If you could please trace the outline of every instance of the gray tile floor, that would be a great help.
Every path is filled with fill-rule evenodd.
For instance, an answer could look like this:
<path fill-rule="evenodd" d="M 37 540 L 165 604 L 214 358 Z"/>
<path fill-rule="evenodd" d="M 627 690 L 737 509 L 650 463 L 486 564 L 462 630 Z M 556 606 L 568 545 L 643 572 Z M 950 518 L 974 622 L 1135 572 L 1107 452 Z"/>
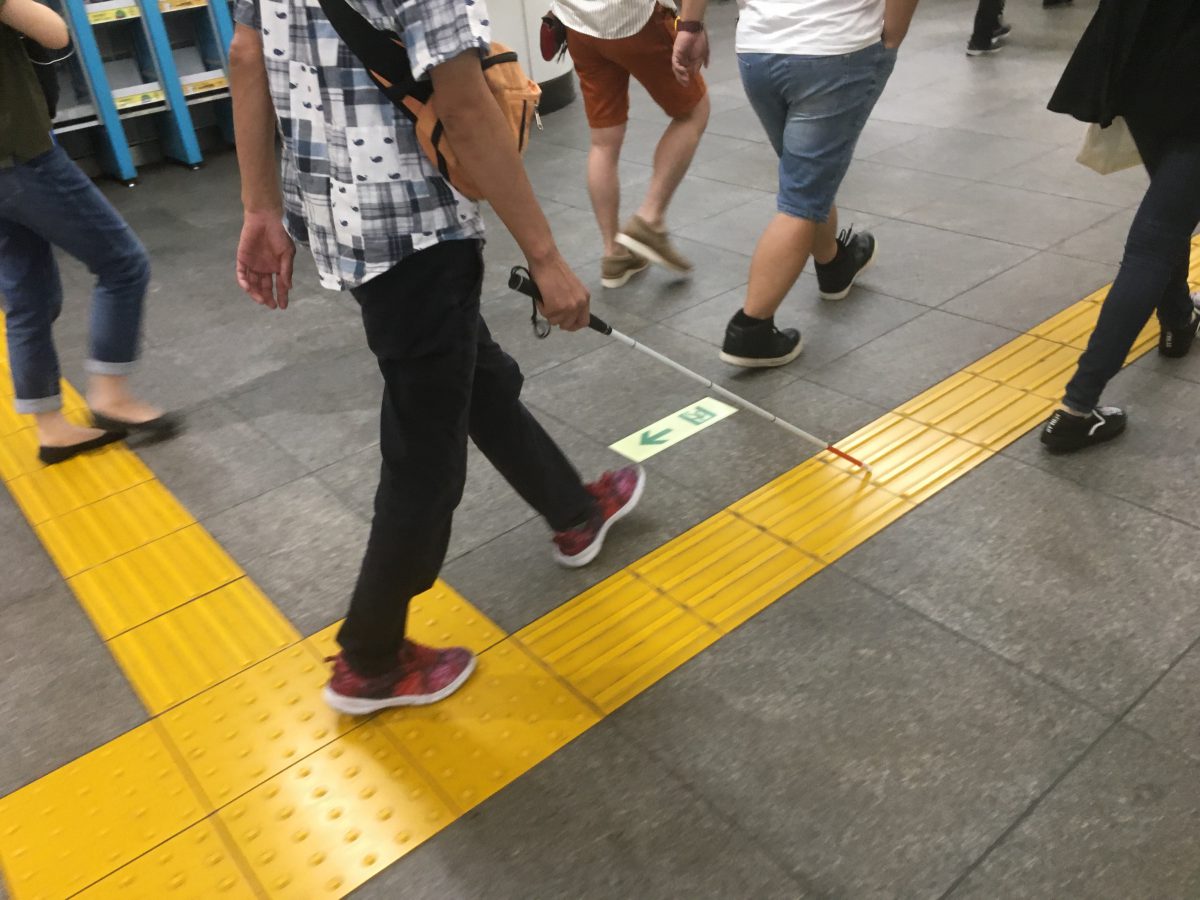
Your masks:
<path fill-rule="evenodd" d="M 1131 404 L 1138 418 L 1123 442 L 1080 459 L 1047 459 L 1031 436 L 982 466 L 678 671 L 360 890 L 359 897 L 1187 898 L 1200 896 L 1200 617 L 1193 457 L 1200 434 L 1189 414 L 1200 359 L 1168 365 L 1147 358 L 1117 378 L 1110 394 Z M 1072 162 L 1083 126 L 1046 113 L 1044 103 L 1095 2 L 1046 13 L 1035 0 L 1009 3 L 1014 32 L 1003 55 L 974 61 L 962 55 L 973 10 L 967 0 L 924 0 L 892 82 L 865 132 L 843 190 L 843 222 L 872 226 L 880 240 L 879 262 L 854 297 L 835 305 L 819 302 L 811 275 L 800 280 L 779 317 L 804 329 L 809 349 L 790 369 L 749 375 L 724 369 L 714 358 L 725 318 L 738 306 L 754 241 L 772 209 L 775 161 L 737 81 L 731 3 L 713 7 L 712 128 L 673 209 L 672 224 L 699 268 L 688 282 L 653 271 L 621 292 L 599 291 L 599 245 L 582 178 L 589 132 L 579 104 L 548 117 L 528 162 L 563 250 L 595 287 L 598 312 L 738 391 L 831 438 L 846 434 L 1110 280 L 1145 177 L 1133 172 L 1101 179 Z M 192 429 L 176 442 L 144 450 L 147 462 L 305 633 L 340 617 L 366 531 L 376 470 L 375 421 L 380 385 L 350 299 L 322 291 L 303 261 L 291 312 L 268 315 L 238 294 L 231 272 L 240 214 L 234 157 L 216 153 L 202 172 L 152 169 L 137 189 L 105 188 L 154 254 L 144 384 L 157 399 L 186 411 Z M 651 460 L 648 498 L 591 570 L 564 573 L 550 565 L 547 530 L 475 453 L 445 578 L 512 631 L 792 466 L 809 453 L 774 429 L 741 413 Z M 0 688 L 0 793 L 14 789 L 142 721 L 145 715 L 6 495 L 0 500 L 3 660 Z M 503 286 L 517 249 L 498 226 L 489 242 L 485 311 L 497 336 L 524 365 L 529 403 L 587 474 L 618 461 L 606 445 L 703 396 L 702 390 L 592 334 L 532 339 L 523 302 Z M 622 177 L 630 206 L 645 182 L 662 115 L 636 90 Z M 85 273 L 68 264 L 69 305 L 58 332 L 66 370 L 76 380 L 86 344 Z"/>

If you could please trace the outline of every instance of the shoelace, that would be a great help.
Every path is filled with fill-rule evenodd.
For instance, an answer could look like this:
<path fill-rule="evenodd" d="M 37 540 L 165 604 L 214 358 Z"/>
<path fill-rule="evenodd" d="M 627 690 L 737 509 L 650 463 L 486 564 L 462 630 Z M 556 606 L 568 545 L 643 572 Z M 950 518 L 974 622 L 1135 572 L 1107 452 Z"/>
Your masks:
<path fill-rule="evenodd" d="M 841 230 L 836 239 L 838 245 L 843 248 L 849 245 L 854 235 L 853 227 L 849 226 Z"/>

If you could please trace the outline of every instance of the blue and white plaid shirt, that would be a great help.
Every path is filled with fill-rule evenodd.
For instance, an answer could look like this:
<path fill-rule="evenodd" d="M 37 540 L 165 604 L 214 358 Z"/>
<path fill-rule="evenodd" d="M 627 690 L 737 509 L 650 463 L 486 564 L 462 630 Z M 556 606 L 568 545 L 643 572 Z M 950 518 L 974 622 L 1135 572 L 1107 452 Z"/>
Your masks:
<path fill-rule="evenodd" d="M 283 141 L 282 176 L 286 228 L 296 241 L 309 245 L 324 287 L 349 290 L 386 271 L 411 254 L 444 241 L 483 237 L 483 226 L 477 205 L 452 189 L 420 150 L 412 124 L 382 93 L 340 39 L 315 0 L 235 0 L 235 21 L 260 30 L 272 97 Z M 486 51 L 491 42 L 486 0 L 354 0 L 353 4 L 374 26 L 402 33 L 415 78 L 428 78 L 430 69 L 469 50 Z"/>

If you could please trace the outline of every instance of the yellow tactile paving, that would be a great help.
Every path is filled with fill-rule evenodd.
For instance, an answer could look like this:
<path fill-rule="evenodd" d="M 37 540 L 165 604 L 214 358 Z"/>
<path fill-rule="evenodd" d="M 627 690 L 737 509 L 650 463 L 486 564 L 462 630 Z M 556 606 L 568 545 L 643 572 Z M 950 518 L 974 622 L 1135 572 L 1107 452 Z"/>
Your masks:
<path fill-rule="evenodd" d="M 158 481 L 152 481 L 141 484 L 115 495 L 41 524 L 35 530 L 65 578 L 69 578 L 194 523 L 190 515 Z"/>
<path fill-rule="evenodd" d="M 329 671 L 305 641 L 280 652 L 163 714 L 160 721 L 214 808 L 225 805 L 353 728 L 358 722 L 333 712 L 323 701 L 320 693 Z"/>
<path fill-rule="evenodd" d="M 722 512 L 629 566 L 631 571 L 675 600 L 689 608 L 724 632 L 730 631 L 824 567 L 824 563 L 799 551 L 759 528 L 729 513 Z"/>
<path fill-rule="evenodd" d="M 599 714 L 550 673 L 511 637 L 480 655 L 478 671 L 462 689 L 446 701 L 431 707 L 389 711 L 378 719 L 379 724 L 418 765 L 458 813 L 465 812 L 506 785 L 599 721 Z"/>
<path fill-rule="evenodd" d="M 152 714 L 156 714 L 186 700 L 298 641 L 300 636 L 254 584 L 245 577 L 157 617 L 112 639 L 108 646 L 134 688 Z"/>
<path fill-rule="evenodd" d="M 57 465 L 37 469 L 9 481 L 8 487 L 30 523 L 37 525 L 94 503 L 153 479 L 153 475 L 137 456 L 120 446 L 113 445 L 86 457 L 79 457 Z"/>
<path fill-rule="evenodd" d="M 11 889 L 16 897 L 61 900 L 92 884 L 199 821 L 208 812 L 177 765 L 154 723 L 142 726 L 0 800 L 0 854 Z"/>
<path fill-rule="evenodd" d="M 867 458 L 875 470 L 869 479 L 822 453 L 508 638 L 493 623 L 443 583 L 412 604 L 413 638 L 434 644 L 464 643 L 481 653 L 479 672 L 458 695 L 432 708 L 391 711 L 364 723 L 335 716 L 318 699 L 337 625 L 302 642 L 266 600 L 157 482 L 144 479 L 129 451 L 114 447 L 110 463 L 47 472 L 36 463 L 28 419 L 0 413 L 0 470 L 94 621 L 152 711 L 167 709 L 158 719 L 0 801 L 0 855 L 15 897 L 81 896 L 340 897 L 769 604 L 1033 427 L 1056 403 L 1098 311 L 1103 289 L 851 436 L 840 445 Z M 1150 322 L 1129 358 L 1152 348 L 1157 328 Z M 75 418 L 85 416 L 82 398 L 67 387 L 64 394 Z M 1200 281 L 1200 255 L 1191 274 Z"/>
<path fill-rule="evenodd" d="M 457 815 L 411 760 L 374 721 L 357 728 L 251 791 L 218 813 L 268 897 L 313 900 L 341 897 L 449 824 Z"/>
<path fill-rule="evenodd" d="M 530 626 L 517 633 L 516 637 L 584 696 L 606 712 L 612 711 L 714 642 L 721 634 L 714 626 L 625 571 L 615 575 L 539 619 Z"/>
<path fill-rule="evenodd" d="M 68 583 L 100 634 L 106 640 L 236 580 L 242 576 L 243 572 L 200 525 L 192 525 L 138 548 L 69 579 Z"/>
<path fill-rule="evenodd" d="M 1034 336 L 1069 345 L 1080 351 L 1085 348 L 1089 337 L 1094 328 L 1100 312 L 1100 303 L 1089 298 L 1071 306 L 1032 329 L 1029 333 Z"/>
<path fill-rule="evenodd" d="M 151 900 L 168 896 L 191 900 L 255 900 L 259 895 L 225 843 L 212 820 L 204 820 L 118 870 L 76 896 L 77 900 Z"/>

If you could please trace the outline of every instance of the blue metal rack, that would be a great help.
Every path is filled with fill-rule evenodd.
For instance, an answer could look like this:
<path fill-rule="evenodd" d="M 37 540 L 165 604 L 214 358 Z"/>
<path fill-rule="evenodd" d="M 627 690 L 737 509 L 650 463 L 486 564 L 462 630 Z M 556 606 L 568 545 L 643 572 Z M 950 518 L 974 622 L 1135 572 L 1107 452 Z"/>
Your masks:
<path fill-rule="evenodd" d="M 190 108 L 200 104 L 214 103 L 215 120 L 227 142 L 233 138 L 228 82 L 228 53 L 233 27 L 227 0 L 62 0 L 79 55 L 60 75 L 67 88 L 63 97 L 76 96 L 78 103 L 64 102 L 54 123 L 59 133 L 99 127 L 98 155 L 105 173 L 129 184 L 136 179 L 136 166 L 125 124 L 136 117 L 153 117 L 163 155 L 194 168 L 204 160 Z"/>

